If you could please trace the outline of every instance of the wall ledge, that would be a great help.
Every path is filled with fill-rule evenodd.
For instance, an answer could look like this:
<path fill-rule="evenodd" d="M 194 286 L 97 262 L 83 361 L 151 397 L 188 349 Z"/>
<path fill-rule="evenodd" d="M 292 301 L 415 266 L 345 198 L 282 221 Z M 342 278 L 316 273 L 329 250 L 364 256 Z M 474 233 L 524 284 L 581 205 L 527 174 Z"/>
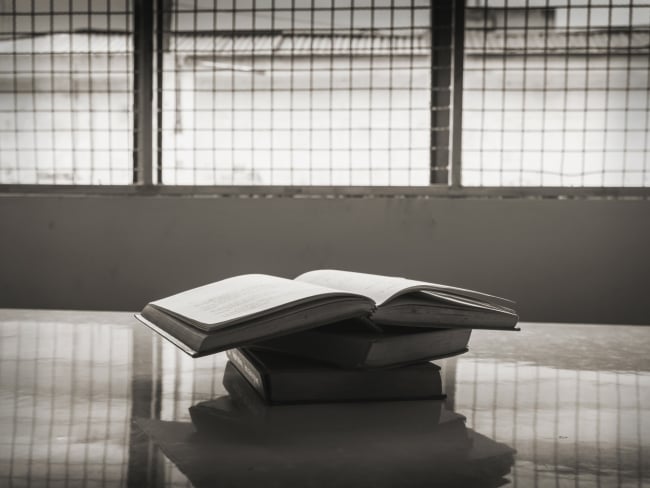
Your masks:
<path fill-rule="evenodd" d="M 425 199 L 448 198 L 495 199 L 616 199 L 645 200 L 650 199 L 650 187 L 454 187 L 443 185 L 436 185 L 423 187 L 403 186 L 337 186 L 206 186 L 180 185 L 78 185 L 0 184 L 0 198 L 7 196 L 27 196 L 95 197 L 116 196 L 202 198 L 405 198 Z"/>

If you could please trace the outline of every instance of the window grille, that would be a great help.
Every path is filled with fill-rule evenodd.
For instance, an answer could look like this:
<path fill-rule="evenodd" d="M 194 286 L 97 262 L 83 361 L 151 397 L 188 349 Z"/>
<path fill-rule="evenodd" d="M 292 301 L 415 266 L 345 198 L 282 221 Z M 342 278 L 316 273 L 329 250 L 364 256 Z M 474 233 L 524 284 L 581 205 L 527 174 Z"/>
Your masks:
<path fill-rule="evenodd" d="M 464 185 L 502 186 L 650 186 L 649 137 L 650 3 L 646 1 L 611 1 L 573 0 L 566 2 L 546 0 L 467 0 L 466 16 L 464 76 L 462 175 Z"/>
<path fill-rule="evenodd" d="M 161 122 L 158 152 L 158 171 L 164 184 L 250 185 L 429 185 L 429 91 L 430 87 L 429 2 L 416 1 L 368 2 L 331 2 L 272 0 L 265 2 L 221 2 L 209 5 L 198 0 L 171 3 L 165 11 L 160 48 L 162 52 L 162 88 L 159 87 Z"/>
<path fill-rule="evenodd" d="M 436 0 L 366 0 L 352 1 L 284 0 L 208 2 L 204 0 L 133 0 L 105 1 L 31 0 L 21 2 L 0 1 L 0 184 L 127 185 L 258 186 L 421 187 L 423 192 L 450 187 L 461 194 L 475 187 L 606 187 L 650 187 L 650 93 L 650 2 L 646 0 L 465 0 Z"/>
<path fill-rule="evenodd" d="M 132 11 L 128 1 L 85 2 L 54 0 L 9 1 L 1 0 L 0 5 L 0 183 L 75 184 L 130 184 L 133 180 L 133 164 Z"/>

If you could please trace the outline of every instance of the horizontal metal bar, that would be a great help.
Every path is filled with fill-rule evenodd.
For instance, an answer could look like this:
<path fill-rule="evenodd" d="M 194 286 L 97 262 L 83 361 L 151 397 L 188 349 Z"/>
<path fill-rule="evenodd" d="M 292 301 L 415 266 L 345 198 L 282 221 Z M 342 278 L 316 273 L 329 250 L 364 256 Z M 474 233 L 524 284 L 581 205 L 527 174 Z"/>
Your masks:
<path fill-rule="evenodd" d="M 650 187 L 465 187 L 455 188 L 444 185 L 435 185 L 418 187 L 408 186 L 306 186 L 198 186 L 176 185 L 155 185 L 146 187 L 130 185 L 69 185 L 3 184 L 0 187 L 0 198 L 4 196 L 29 195 L 41 196 L 48 195 L 85 197 L 118 196 L 167 196 L 190 197 L 235 197 L 250 198 L 271 196 L 296 198 L 305 197 L 352 197 L 363 198 L 386 197 L 456 198 L 570 198 L 583 199 L 598 198 L 614 199 L 619 198 L 650 199 Z"/>

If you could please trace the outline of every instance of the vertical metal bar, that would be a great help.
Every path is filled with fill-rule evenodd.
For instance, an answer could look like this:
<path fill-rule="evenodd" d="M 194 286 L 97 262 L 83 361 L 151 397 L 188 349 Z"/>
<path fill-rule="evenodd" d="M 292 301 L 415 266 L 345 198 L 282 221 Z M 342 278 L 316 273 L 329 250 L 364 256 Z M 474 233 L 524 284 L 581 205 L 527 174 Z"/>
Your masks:
<path fill-rule="evenodd" d="M 235 4 L 233 4 L 231 19 L 231 37 L 230 78 L 230 89 L 229 93 L 230 99 L 229 103 L 230 111 L 230 184 L 235 186 L 236 160 L 238 155 L 235 149 L 236 137 L 236 127 L 239 127 L 239 123 L 235 121 L 239 118 L 239 113 L 235 101 L 237 99 L 236 94 L 237 84 L 240 80 L 238 73 L 235 69 L 237 62 L 237 55 L 236 50 L 238 36 L 236 34 L 238 12 Z M 272 15 L 276 15 L 275 10 Z"/>
<path fill-rule="evenodd" d="M 156 7 L 155 18 L 156 26 L 155 31 L 156 43 L 155 47 L 156 65 L 156 161 L 157 184 L 163 184 L 163 130 L 164 114 L 163 110 L 164 82 L 164 53 L 169 52 L 169 37 L 171 14 L 171 0 L 156 0 Z"/>
<path fill-rule="evenodd" d="M 543 168 L 541 175 L 540 186 L 547 184 L 544 177 L 551 171 L 548 166 L 547 161 L 547 147 L 550 145 L 546 135 L 554 129 L 547 127 L 547 109 L 548 105 L 547 100 L 552 100 L 552 92 L 549 97 L 549 64 L 551 64 L 551 70 L 553 69 L 552 62 L 552 56 L 549 63 L 549 36 L 554 35 L 550 29 L 549 22 L 551 14 L 552 8 L 549 0 L 545 0 L 544 13 L 544 22 L 543 31 L 544 35 L 543 64 L 543 78 L 542 85 L 544 89 L 542 93 L 542 105 L 545 111 L 542 122 L 541 152 L 541 167 Z M 524 92 L 529 91 L 525 83 L 522 88 Z M 524 59 L 524 69 L 528 68 L 526 65 L 527 56 Z M 530 11 L 526 11 L 526 18 L 530 17 Z M 525 127 L 521 126 L 520 130 L 525 133 Z M 524 165 L 524 157 L 519 164 Z M 528 38 L 528 31 L 524 34 Z"/>
<path fill-rule="evenodd" d="M 512 7 L 508 0 L 504 0 L 503 19 L 503 34 L 501 43 L 502 49 L 500 60 L 500 81 L 499 96 L 502 101 L 499 110 L 500 118 L 499 122 L 500 128 L 500 136 L 498 154 L 499 154 L 498 171 L 498 186 L 504 186 L 504 163 L 507 151 L 505 151 L 507 138 L 506 129 L 508 125 L 506 119 L 513 112 L 506 106 L 505 101 L 507 94 L 507 83 L 509 78 L 508 51 L 508 36 L 511 29 L 509 25 L 509 21 L 511 17 L 508 9 Z M 488 82 L 488 75 L 486 72 L 485 77 L 485 82 Z M 526 87 L 522 86 L 522 91 L 526 92 Z M 542 121 L 546 118 L 542 115 Z M 488 176 L 488 181 L 492 180 Z"/>
<path fill-rule="evenodd" d="M 198 142 L 198 136 L 197 131 L 199 127 L 199 117 L 197 111 L 197 103 L 198 97 L 197 90 L 201 89 L 197 87 L 198 83 L 198 76 L 197 72 L 198 64 L 197 50 L 198 34 L 198 26 L 199 6 L 198 1 L 194 1 L 192 8 L 192 46 L 191 69 L 191 120 L 192 156 L 191 160 L 192 182 L 193 186 L 197 184 L 197 168 L 199 161 L 199 157 L 197 152 Z"/>
<path fill-rule="evenodd" d="M 453 10 L 454 0 L 439 0 L 431 4 L 431 46 L 430 117 L 430 184 L 447 184 L 449 177 L 449 138 L 452 66 L 453 20 Z"/>
<path fill-rule="evenodd" d="M 153 0 L 134 0 L 134 28 L 133 39 L 134 63 L 133 67 L 134 79 L 134 183 L 140 185 L 153 185 L 152 154 L 152 135 L 153 125 L 152 121 L 153 77 L 153 62 L 154 58 L 153 45 L 154 7 Z"/>
<path fill-rule="evenodd" d="M 90 182 L 93 183 L 96 177 L 95 165 L 96 161 L 95 138 L 94 124 L 93 122 L 94 114 L 92 108 L 92 101 L 96 93 L 94 88 L 93 79 L 93 53 L 92 43 L 93 35 L 88 35 L 88 51 L 86 57 L 86 77 L 88 84 L 88 109 L 87 128 L 89 148 L 90 174 Z M 87 25 L 92 28 L 92 5 L 90 0 L 87 0 Z M 73 137 L 77 136 L 73 131 Z"/>
<path fill-rule="evenodd" d="M 463 81 L 464 42 L 465 20 L 465 0 L 455 0 L 453 16 L 453 49 L 452 100 L 450 128 L 451 132 L 450 137 L 450 146 L 451 186 L 457 188 L 461 187 L 462 183 L 462 115 Z"/>

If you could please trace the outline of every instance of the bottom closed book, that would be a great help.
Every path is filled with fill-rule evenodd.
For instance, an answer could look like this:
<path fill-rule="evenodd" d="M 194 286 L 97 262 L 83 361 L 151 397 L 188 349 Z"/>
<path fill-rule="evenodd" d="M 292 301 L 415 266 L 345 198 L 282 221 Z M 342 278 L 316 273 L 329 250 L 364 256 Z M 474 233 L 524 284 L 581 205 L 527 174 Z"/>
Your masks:
<path fill-rule="evenodd" d="M 268 351 L 252 351 L 246 348 L 230 349 L 227 354 L 229 359 L 263 399 L 269 404 L 357 401 L 439 399 L 444 398 L 440 370 L 437 365 L 427 362 L 397 368 L 376 370 L 340 369 L 317 362 Z"/>

